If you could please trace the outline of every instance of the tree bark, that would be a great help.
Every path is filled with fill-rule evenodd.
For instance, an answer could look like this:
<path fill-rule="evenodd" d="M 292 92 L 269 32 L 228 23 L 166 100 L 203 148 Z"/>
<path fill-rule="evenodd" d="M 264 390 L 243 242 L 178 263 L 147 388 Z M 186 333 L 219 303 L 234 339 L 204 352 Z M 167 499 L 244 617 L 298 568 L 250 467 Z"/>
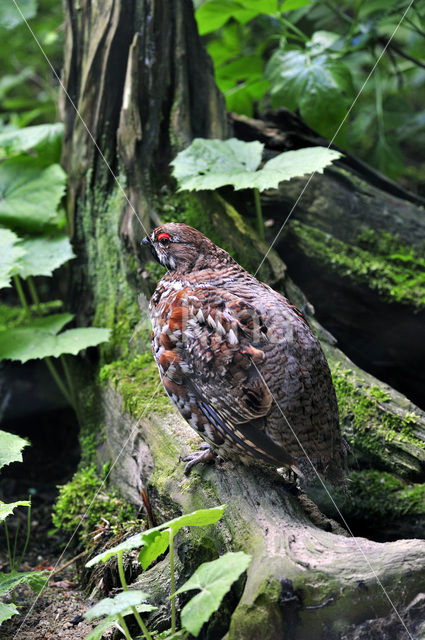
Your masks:
<path fill-rule="evenodd" d="M 138 353 L 147 347 L 148 329 L 136 299 L 141 289 L 147 294 L 152 281 L 137 246 L 145 229 L 166 216 L 194 224 L 231 252 L 253 272 L 268 249 L 228 203 L 217 195 L 183 196 L 176 194 L 167 169 L 170 158 L 194 137 L 226 137 L 229 132 L 223 101 L 214 84 L 211 63 L 199 43 L 190 0 L 110 0 L 82 4 L 66 0 L 66 49 L 64 83 L 79 113 L 67 99 L 63 100 L 65 123 L 63 162 L 69 176 L 68 215 L 78 258 L 71 298 L 81 324 L 89 319 L 113 329 L 112 341 L 101 352 L 100 384 L 87 358 L 80 375 L 80 394 L 86 417 L 82 435 L 99 433 L 98 462 L 112 461 L 111 478 L 129 500 L 139 505 L 142 487 L 146 489 L 158 519 L 225 502 L 228 506 L 224 519 L 214 531 L 189 533 L 178 542 L 180 582 L 194 567 L 195 560 L 229 549 L 243 549 L 253 555 L 246 578 L 205 632 L 205 637 L 302 640 L 326 638 L 355 639 L 363 627 L 366 633 L 390 625 L 393 639 L 407 636 L 393 605 L 414 634 L 420 628 L 423 605 L 420 594 L 423 577 L 425 541 L 403 540 L 382 544 L 348 535 L 338 524 L 324 517 L 306 497 L 291 494 L 280 476 L 259 468 L 247 468 L 227 463 L 222 470 L 209 468 L 186 479 L 178 456 L 197 444 L 197 436 L 171 409 L 158 385 L 155 365 Z M 311 305 L 287 276 L 283 261 L 271 250 L 259 275 L 304 308 L 322 340 L 335 376 L 346 433 L 365 461 L 403 478 L 405 491 L 418 492 L 424 477 L 425 415 L 394 391 L 356 368 L 335 346 L 335 341 L 314 319 Z M 169 581 L 162 562 L 142 576 L 141 583 L 148 583 L 161 607 L 152 622 L 158 627 L 167 623 L 168 607 L 163 604 Z M 140 297 L 140 307 L 145 310 L 145 297 Z M 420 508 L 413 511 L 420 520 Z"/>

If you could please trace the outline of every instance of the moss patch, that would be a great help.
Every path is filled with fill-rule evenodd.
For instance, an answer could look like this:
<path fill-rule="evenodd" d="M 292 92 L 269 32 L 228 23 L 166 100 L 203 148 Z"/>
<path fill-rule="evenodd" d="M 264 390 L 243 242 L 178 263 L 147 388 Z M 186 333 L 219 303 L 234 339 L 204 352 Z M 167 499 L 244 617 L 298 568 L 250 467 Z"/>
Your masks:
<path fill-rule="evenodd" d="M 425 443 L 415 435 L 415 429 L 417 417 L 414 413 L 396 413 L 388 404 L 390 399 L 384 390 L 375 385 L 370 386 L 357 378 L 355 372 L 350 369 L 343 369 L 341 363 L 337 363 L 332 366 L 333 380 L 337 395 L 341 423 L 345 436 L 356 453 L 364 454 L 373 463 L 378 464 L 381 468 L 396 472 L 401 475 L 408 476 L 415 471 L 421 472 L 421 464 L 417 458 L 424 458 Z"/>
<path fill-rule="evenodd" d="M 353 471 L 350 475 L 350 497 L 344 505 L 344 512 L 347 517 L 357 517 L 373 521 L 382 518 L 393 520 L 405 515 L 425 516 L 425 484 L 407 484 L 400 479 L 387 472 L 381 472 L 374 470 L 364 470 L 362 471 Z"/>
<path fill-rule="evenodd" d="M 79 525 L 79 536 L 82 541 L 102 522 L 102 517 L 114 525 L 130 519 L 134 516 L 133 507 L 124 501 L 117 490 L 108 490 L 102 484 L 103 480 L 97 473 L 94 463 L 88 467 L 80 470 L 75 474 L 71 481 L 59 488 L 59 496 L 53 510 L 52 518 L 54 526 L 68 534 L 73 533 Z M 103 474 L 106 475 L 106 467 Z"/>
<path fill-rule="evenodd" d="M 100 371 L 100 382 L 105 385 L 110 382 L 123 398 L 123 409 L 133 416 L 138 418 L 150 411 L 163 415 L 170 411 L 170 403 L 160 382 L 157 366 L 150 352 L 146 352 L 128 360 L 119 360 L 103 366 Z"/>
<path fill-rule="evenodd" d="M 358 235 L 356 245 L 350 245 L 318 229 L 294 220 L 291 224 L 291 229 L 296 236 L 298 245 L 306 255 L 342 276 L 366 285 L 377 292 L 383 300 L 409 305 L 417 310 L 425 308 L 425 257 L 414 248 L 403 245 L 397 237 L 385 232 L 378 232 L 367 229 L 361 231 Z"/>

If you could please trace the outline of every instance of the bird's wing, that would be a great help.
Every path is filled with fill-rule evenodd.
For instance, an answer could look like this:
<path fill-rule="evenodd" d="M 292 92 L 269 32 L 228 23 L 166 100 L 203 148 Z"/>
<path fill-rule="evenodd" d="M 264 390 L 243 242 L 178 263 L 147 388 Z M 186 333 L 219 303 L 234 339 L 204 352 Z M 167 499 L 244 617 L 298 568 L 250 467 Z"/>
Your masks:
<path fill-rule="evenodd" d="M 213 429 L 218 441 L 231 439 L 245 449 L 261 450 L 270 461 L 288 464 L 290 459 L 264 432 L 260 421 L 269 413 L 272 403 L 272 397 L 265 381 L 259 374 L 258 367 L 265 357 L 263 349 L 268 345 L 267 330 L 260 312 L 252 306 L 229 292 L 222 291 L 218 294 L 214 287 L 191 287 L 170 292 L 152 311 L 153 337 L 153 353 L 160 370 L 165 389 L 183 414 L 195 428 L 202 432 L 201 426 L 206 427 L 207 433 Z"/>

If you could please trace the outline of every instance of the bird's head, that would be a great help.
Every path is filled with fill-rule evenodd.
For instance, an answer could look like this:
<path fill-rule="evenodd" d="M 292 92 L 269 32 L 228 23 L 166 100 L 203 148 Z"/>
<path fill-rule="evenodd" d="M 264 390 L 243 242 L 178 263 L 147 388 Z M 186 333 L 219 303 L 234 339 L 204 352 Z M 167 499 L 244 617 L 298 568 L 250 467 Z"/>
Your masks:
<path fill-rule="evenodd" d="M 226 252 L 218 247 L 204 235 L 195 229 L 183 223 L 167 223 L 156 228 L 147 236 L 143 239 L 142 244 L 149 246 L 153 257 L 170 271 L 177 271 L 181 273 L 187 273 L 194 270 L 204 269 L 213 266 L 214 258 L 219 254 L 231 259 Z"/>

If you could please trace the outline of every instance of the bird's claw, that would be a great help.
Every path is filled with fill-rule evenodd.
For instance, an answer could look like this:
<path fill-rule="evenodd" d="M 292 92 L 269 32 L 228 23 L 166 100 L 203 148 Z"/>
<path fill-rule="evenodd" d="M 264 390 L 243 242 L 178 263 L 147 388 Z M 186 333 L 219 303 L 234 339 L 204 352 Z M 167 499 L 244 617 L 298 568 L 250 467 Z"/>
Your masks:
<path fill-rule="evenodd" d="M 210 463 L 223 460 L 216 454 L 208 444 L 204 443 L 199 446 L 197 451 L 191 453 L 185 456 L 180 456 L 179 460 L 187 463 L 184 468 L 184 473 L 187 477 L 189 475 L 193 467 L 200 463 Z"/>

